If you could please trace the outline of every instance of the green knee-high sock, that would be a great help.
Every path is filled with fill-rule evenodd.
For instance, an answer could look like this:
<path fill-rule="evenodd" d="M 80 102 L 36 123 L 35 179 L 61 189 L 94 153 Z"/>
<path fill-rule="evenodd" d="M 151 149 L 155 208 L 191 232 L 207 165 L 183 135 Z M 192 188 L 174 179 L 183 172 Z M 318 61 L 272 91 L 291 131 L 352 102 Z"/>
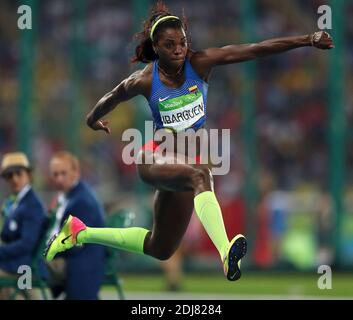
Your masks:
<path fill-rule="evenodd" d="M 223 260 L 226 254 L 229 245 L 229 241 L 226 232 L 220 207 L 214 192 L 210 191 L 205 191 L 195 196 L 194 201 L 195 211 L 207 233 L 219 252 L 222 260 Z"/>
<path fill-rule="evenodd" d="M 87 227 L 86 229 L 78 233 L 77 239 L 77 243 L 80 244 L 88 243 L 99 244 L 116 248 L 136 253 L 143 253 L 144 240 L 149 230 L 142 228 L 135 227 L 129 228 L 93 228 Z"/>

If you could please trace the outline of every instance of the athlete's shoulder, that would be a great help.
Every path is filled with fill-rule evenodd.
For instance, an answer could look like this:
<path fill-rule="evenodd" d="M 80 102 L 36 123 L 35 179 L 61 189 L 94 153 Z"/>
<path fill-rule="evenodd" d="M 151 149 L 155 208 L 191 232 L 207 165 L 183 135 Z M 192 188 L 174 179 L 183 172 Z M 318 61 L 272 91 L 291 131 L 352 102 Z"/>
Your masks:
<path fill-rule="evenodd" d="M 151 87 L 152 77 L 152 65 L 151 63 L 147 65 L 146 64 L 145 68 L 138 70 L 134 72 L 122 82 L 126 90 L 130 92 L 135 92 L 136 94 L 140 94 L 145 95 L 146 92 L 148 92 L 150 87 Z"/>
<path fill-rule="evenodd" d="M 193 50 L 189 49 L 187 55 L 187 59 L 189 60 L 191 65 L 194 70 L 199 76 L 202 79 L 207 82 L 209 77 L 210 69 L 205 61 L 207 61 L 207 51 L 204 50 L 198 51 Z"/>
<path fill-rule="evenodd" d="M 203 63 L 208 59 L 210 55 L 209 53 L 209 49 L 205 49 L 203 50 L 196 50 L 198 51 L 193 50 L 189 50 L 187 56 L 191 63 L 193 66 L 193 64 L 198 65 Z"/>
<path fill-rule="evenodd" d="M 143 79 L 140 81 L 146 82 L 150 82 L 152 81 L 153 69 L 153 62 L 147 64 L 144 68 L 140 70 L 141 79 Z"/>

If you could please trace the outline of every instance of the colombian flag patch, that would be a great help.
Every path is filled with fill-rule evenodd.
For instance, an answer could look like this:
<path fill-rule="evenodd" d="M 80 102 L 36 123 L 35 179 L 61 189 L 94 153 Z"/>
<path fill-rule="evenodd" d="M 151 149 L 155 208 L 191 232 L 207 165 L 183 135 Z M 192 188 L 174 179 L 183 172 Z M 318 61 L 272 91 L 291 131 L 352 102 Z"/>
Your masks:
<path fill-rule="evenodd" d="M 198 89 L 197 85 L 195 85 L 189 88 L 188 89 L 190 93 L 195 93 L 199 90 Z"/>

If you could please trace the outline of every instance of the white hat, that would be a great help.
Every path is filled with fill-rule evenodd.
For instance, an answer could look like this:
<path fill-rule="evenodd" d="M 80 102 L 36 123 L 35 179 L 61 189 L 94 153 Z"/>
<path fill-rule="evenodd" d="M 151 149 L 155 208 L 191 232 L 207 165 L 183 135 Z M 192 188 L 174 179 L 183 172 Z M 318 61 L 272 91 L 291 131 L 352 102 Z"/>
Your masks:
<path fill-rule="evenodd" d="M 20 169 L 26 169 L 30 171 L 32 169 L 30 165 L 29 161 L 27 157 L 24 153 L 20 152 L 16 152 L 14 153 L 9 153 L 5 154 L 2 160 L 1 167 L 1 175 L 3 176 L 12 171 Z"/>

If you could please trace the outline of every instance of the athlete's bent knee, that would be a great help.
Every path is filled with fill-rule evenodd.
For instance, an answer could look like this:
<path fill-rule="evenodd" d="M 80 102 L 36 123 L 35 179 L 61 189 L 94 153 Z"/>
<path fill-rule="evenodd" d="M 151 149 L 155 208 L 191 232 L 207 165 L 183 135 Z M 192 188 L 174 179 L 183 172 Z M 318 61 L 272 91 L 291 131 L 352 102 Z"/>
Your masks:
<path fill-rule="evenodd" d="M 191 177 L 193 186 L 196 194 L 204 191 L 211 191 L 212 189 L 212 176 L 210 170 L 206 167 L 202 167 L 204 168 L 199 168 L 195 169 L 195 170 Z"/>

